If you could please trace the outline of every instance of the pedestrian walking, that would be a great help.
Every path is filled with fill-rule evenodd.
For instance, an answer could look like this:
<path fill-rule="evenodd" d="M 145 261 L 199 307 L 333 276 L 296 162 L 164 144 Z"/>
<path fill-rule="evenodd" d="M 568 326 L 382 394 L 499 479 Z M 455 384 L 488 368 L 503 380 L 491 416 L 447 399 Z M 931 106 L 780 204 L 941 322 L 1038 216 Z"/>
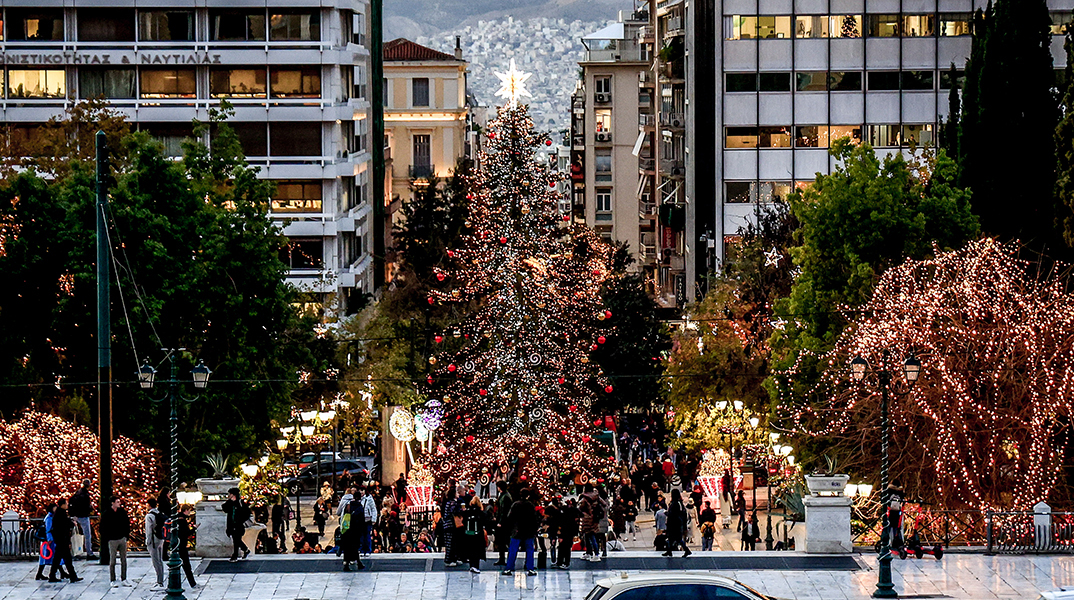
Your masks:
<path fill-rule="evenodd" d="M 166 518 L 158 508 L 158 500 L 151 497 L 148 501 L 149 509 L 145 516 L 144 529 L 146 544 L 156 576 L 156 582 L 151 589 L 158 590 L 164 588 L 164 567 L 163 556 L 165 540 L 165 524 Z"/>
<path fill-rule="evenodd" d="M 503 570 L 503 575 L 512 576 L 515 561 L 520 548 L 524 548 L 526 553 L 525 564 L 527 576 L 535 576 L 537 573 L 535 569 L 535 540 L 539 527 L 539 521 L 536 509 L 531 500 L 531 491 L 523 488 L 520 492 L 520 499 L 513 504 L 508 515 L 508 522 L 511 529 L 511 535 L 507 559 L 507 569 Z"/>
<path fill-rule="evenodd" d="M 896 482 L 889 483 L 882 495 L 885 512 L 882 527 L 882 535 L 886 540 L 889 549 L 897 551 L 903 546 L 902 523 L 902 507 L 904 495 L 903 488 Z"/>
<path fill-rule="evenodd" d="M 638 529 L 636 522 L 639 512 L 637 507 L 634 501 L 627 501 L 624 511 L 624 516 L 626 528 L 625 532 L 631 534 L 633 541 L 637 541 L 637 535 Z"/>
<path fill-rule="evenodd" d="M 686 529 L 688 525 L 688 516 L 687 509 L 682 499 L 681 491 L 676 488 L 671 491 L 671 499 L 666 514 L 666 524 L 667 546 L 663 556 L 671 557 L 674 550 L 681 545 L 684 551 L 683 558 L 689 557 L 692 553 L 685 542 Z"/>
<path fill-rule="evenodd" d="M 574 499 L 568 499 L 560 511 L 558 523 L 559 546 L 557 550 L 555 565 L 558 568 L 566 570 L 570 565 L 572 547 L 579 530 L 579 522 L 581 514 L 576 505 Z"/>
<path fill-rule="evenodd" d="M 314 504 L 314 514 L 313 518 L 318 530 L 318 535 L 323 537 L 328 516 L 327 506 L 323 498 L 318 498 Z"/>
<path fill-rule="evenodd" d="M 196 584 L 189 557 L 189 550 L 188 545 L 192 532 L 196 530 L 198 525 L 192 523 L 193 506 L 185 505 L 180 508 L 175 524 L 176 528 L 176 550 L 181 560 L 183 569 L 186 575 L 190 588 L 196 588 Z"/>
<path fill-rule="evenodd" d="M 607 516 L 607 503 L 602 500 L 591 483 L 586 483 L 583 488 L 583 493 L 579 501 L 579 509 L 582 515 L 580 528 L 580 532 L 585 548 L 585 553 L 582 558 L 588 561 L 599 561 L 599 551 L 597 543 L 597 537 L 600 521 Z"/>
<path fill-rule="evenodd" d="M 729 507 L 734 507 L 734 501 L 733 478 L 729 469 L 725 469 L 723 476 L 721 478 L 721 484 L 720 497 L 721 503 L 725 498 Z"/>
<path fill-rule="evenodd" d="M 460 538 L 455 542 L 459 547 L 458 556 L 469 564 L 471 573 L 480 574 L 480 561 L 485 560 L 487 543 L 486 522 L 484 507 L 478 497 L 474 495 L 467 505 L 462 514 L 463 526 Z"/>
<path fill-rule="evenodd" d="M 60 566 L 61 562 L 66 566 L 66 575 L 72 583 L 80 581 L 75 572 L 71 550 L 71 536 L 74 523 L 67 512 L 68 503 L 67 499 L 62 498 L 57 502 L 57 506 L 52 515 L 51 536 L 55 549 L 53 555 L 48 581 L 53 582 L 61 581 L 56 576 Z"/>
<path fill-rule="evenodd" d="M 495 549 L 498 553 L 498 560 L 494 566 L 506 566 L 506 556 L 510 543 L 510 531 L 508 521 L 509 513 L 514 500 L 509 492 L 506 481 L 500 480 L 496 485 L 498 492 L 495 505 L 495 514 L 496 524 L 494 536 Z"/>
<path fill-rule="evenodd" d="M 610 529 L 610 513 L 609 504 L 607 498 L 607 491 L 602 487 L 598 489 L 598 500 L 603 506 L 604 515 L 597 520 L 597 528 L 595 534 L 595 549 L 594 556 L 599 559 L 607 559 L 607 546 L 608 536 Z"/>
<path fill-rule="evenodd" d="M 462 528 L 462 510 L 458 503 L 456 486 L 454 481 L 449 481 L 448 487 L 442 509 L 443 532 L 445 543 L 445 566 L 453 567 L 459 564 L 456 556 L 457 552 L 454 544 L 457 531 Z"/>
<path fill-rule="evenodd" d="M 746 500 L 744 496 L 744 491 L 739 490 L 734 505 L 737 513 L 739 517 L 739 521 L 736 528 L 736 531 L 740 531 L 746 523 Z"/>
<path fill-rule="evenodd" d="M 130 531 L 130 520 L 119 496 L 111 496 L 109 506 L 101 516 L 100 535 L 103 545 L 107 545 L 109 556 L 109 568 L 110 580 L 112 587 L 124 586 L 131 588 L 131 584 L 127 582 L 127 559 L 128 539 Z M 120 576 L 118 580 L 116 574 L 116 562 L 120 563 Z"/>
<path fill-rule="evenodd" d="M 89 492 L 90 480 L 84 479 L 79 490 L 71 497 L 69 504 L 69 513 L 78 525 L 83 535 L 83 546 L 87 560 L 95 560 L 99 557 L 93 554 L 92 537 L 92 529 L 90 519 L 93 508 Z"/>
<path fill-rule="evenodd" d="M 241 498 L 239 488 L 229 488 L 228 500 L 224 502 L 222 509 L 226 516 L 226 535 L 232 539 L 233 545 L 233 552 L 228 562 L 236 562 L 239 558 L 239 552 L 242 551 L 241 559 L 245 560 L 251 552 L 242 539 L 246 530 L 246 522 L 250 519 L 251 513 L 245 502 Z"/>
<path fill-rule="evenodd" d="M 346 506 L 345 511 L 341 517 L 339 527 L 340 533 L 340 544 L 343 554 L 343 571 L 351 571 L 351 563 L 354 563 L 357 570 L 365 569 L 360 557 L 365 528 L 366 513 L 364 508 L 360 502 L 351 501 Z"/>
<path fill-rule="evenodd" d="M 52 526 L 54 515 L 57 508 L 57 503 L 49 503 L 46 508 L 46 514 L 44 518 L 43 529 L 39 531 L 38 538 L 40 543 L 39 550 L 39 568 L 36 576 L 36 580 L 48 580 L 48 577 L 44 575 L 44 566 L 51 566 L 55 557 L 55 544 L 52 537 Z M 68 578 L 67 572 L 61 567 L 59 571 L 61 578 Z"/>
<path fill-rule="evenodd" d="M 285 524 L 287 507 L 283 504 L 282 495 L 276 497 L 275 501 L 271 507 L 270 516 L 272 523 L 272 529 L 273 537 L 279 538 L 281 551 L 286 550 L 284 543 L 286 537 L 285 532 Z"/>
<path fill-rule="evenodd" d="M 757 517 L 756 513 L 753 513 L 748 521 L 742 529 L 741 537 L 742 543 L 742 550 L 754 551 L 756 543 L 759 538 L 759 531 Z"/>
<path fill-rule="evenodd" d="M 375 501 L 371 494 L 369 488 L 363 487 L 361 491 L 360 503 L 364 510 L 364 518 L 362 534 L 362 552 L 367 555 L 371 554 L 373 550 L 372 545 L 372 533 L 377 520 L 378 512 Z"/>

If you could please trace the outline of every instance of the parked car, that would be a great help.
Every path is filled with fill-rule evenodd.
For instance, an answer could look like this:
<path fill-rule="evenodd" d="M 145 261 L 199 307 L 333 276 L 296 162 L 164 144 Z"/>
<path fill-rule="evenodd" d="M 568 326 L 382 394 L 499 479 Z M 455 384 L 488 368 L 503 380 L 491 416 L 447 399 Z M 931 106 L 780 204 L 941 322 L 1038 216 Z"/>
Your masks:
<path fill-rule="evenodd" d="M 301 455 L 297 461 L 290 460 L 285 462 L 285 465 L 294 466 L 301 468 L 316 462 L 319 454 L 312 452 L 308 452 Z M 324 451 L 320 453 L 320 459 L 331 462 L 334 453 L 337 461 L 344 458 L 342 454 L 329 451 Z"/>
<path fill-rule="evenodd" d="M 354 460 L 337 458 L 333 466 L 333 461 L 329 460 L 311 464 L 301 468 L 295 477 L 285 478 L 279 482 L 287 489 L 289 495 L 294 495 L 300 488 L 303 494 L 313 493 L 318 485 L 318 474 L 320 482 L 331 481 L 334 472 L 336 477 L 342 476 L 345 472 L 354 473 L 364 471 L 364 466 L 359 462 Z"/>
<path fill-rule="evenodd" d="M 672 575 L 624 574 L 620 577 L 598 580 L 584 600 L 775 600 L 756 591 L 732 579 L 713 575 L 699 574 L 678 574 Z"/>
<path fill-rule="evenodd" d="M 1055 590 L 1042 592 L 1038 600 L 1074 600 L 1074 587 L 1069 586 L 1065 586 Z"/>

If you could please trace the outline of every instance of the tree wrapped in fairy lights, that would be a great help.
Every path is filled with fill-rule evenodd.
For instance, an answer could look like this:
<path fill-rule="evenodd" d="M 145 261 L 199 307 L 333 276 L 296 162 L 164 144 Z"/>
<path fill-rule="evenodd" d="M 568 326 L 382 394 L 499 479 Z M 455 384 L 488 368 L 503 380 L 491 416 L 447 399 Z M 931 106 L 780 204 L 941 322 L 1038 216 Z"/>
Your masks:
<path fill-rule="evenodd" d="M 858 355 L 873 365 L 880 364 L 886 351 L 892 358 L 915 354 L 923 364 L 920 378 L 907 395 L 892 402 L 892 480 L 902 482 L 911 496 L 941 508 L 1027 508 L 1054 495 L 1065 460 L 1070 420 L 1074 411 L 1074 297 L 1065 291 L 1070 283 L 1065 277 L 1037 273 L 1034 263 L 1016 258 L 1016 247 L 985 239 L 928 260 L 910 261 L 883 274 L 874 294 L 831 351 L 818 357 L 827 370 L 810 394 L 817 403 L 792 415 L 802 431 L 830 439 L 837 454 L 860 457 L 853 469 L 865 477 L 875 472 L 879 455 L 879 388 L 852 384 L 847 364 Z M 786 383 L 795 377 L 797 364 L 779 377 Z"/>
<path fill-rule="evenodd" d="M 472 213 L 463 246 L 449 250 L 442 288 L 431 292 L 429 303 L 471 303 L 475 310 L 455 328 L 451 349 L 429 358 L 433 368 L 424 391 L 437 402 L 438 442 L 424 461 L 439 479 L 478 480 L 483 467 L 494 473 L 504 473 L 545 490 L 570 477 L 600 477 L 609 466 L 605 452 L 594 439 L 600 429 L 588 409 L 598 395 L 614 391 L 589 354 L 610 340 L 602 327 L 615 317 L 600 303 L 600 286 L 613 270 L 613 249 L 585 227 L 567 225 L 557 211 L 559 177 L 534 161 L 536 148 L 549 138 L 535 131 L 526 106 L 517 104 L 517 94 L 488 126 L 488 145 L 469 184 Z M 419 421 L 430 412 L 417 411 Z"/>

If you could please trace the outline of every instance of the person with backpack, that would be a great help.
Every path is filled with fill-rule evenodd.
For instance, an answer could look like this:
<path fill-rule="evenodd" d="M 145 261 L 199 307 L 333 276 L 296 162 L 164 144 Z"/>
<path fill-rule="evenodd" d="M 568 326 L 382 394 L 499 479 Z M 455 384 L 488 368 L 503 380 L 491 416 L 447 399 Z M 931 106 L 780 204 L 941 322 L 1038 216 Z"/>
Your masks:
<path fill-rule="evenodd" d="M 343 554 L 343 571 L 351 571 L 351 563 L 355 563 L 355 569 L 360 570 L 365 568 L 360 556 L 363 539 L 366 529 L 365 525 L 366 513 L 361 503 L 353 500 L 347 504 L 344 512 L 341 516 L 339 525 L 340 535 L 340 544 Z"/>
<path fill-rule="evenodd" d="M 164 588 L 164 569 L 163 554 L 166 535 L 165 530 L 165 517 L 158 508 L 158 499 L 151 498 L 147 501 L 150 509 L 146 514 L 144 523 L 146 544 L 156 576 L 156 582 L 150 590 L 158 590 Z"/>
<path fill-rule="evenodd" d="M 66 567 L 69 579 L 72 583 L 80 581 L 75 572 L 71 548 L 71 536 L 74 523 L 69 516 L 67 512 L 68 501 L 62 497 L 57 503 L 57 507 L 53 513 L 52 523 L 49 531 L 55 547 L 48 582 L 60 582 L 56 575 L 62 561 Z"/>
<path fill-rule="evenodd" d="M 688 510 L 683 502 L 680 489 L 676 488 L 671 491 L 671 499 L 666 514 L 666 525 L 667 545 L 663 556 L 671 557 L 674 550 L 681 545 L 684 550 L 683 559 L 693 554 L 685 542 L 685 535 L 688 524 Z"/>
<path fill-rule="evenodd" d="M 175 523 L 177 538 L 176 550 L 181 560 L 183 569 L 186 575 L 190 588 L 195 588 L 196 584 L 190 562 L 188 544 L 191 535 L 197 528 L 197 524 L 191 524 L 191 518 L 194 510 L 193 506 L 185 505 L 179 508 L 177 519 Z"/>
<path fill-rule="evenodd" d="M 238 562 L 240 549 L 243 553 L 241 558 L 245 560 L 251 552 L 242 539 L 246 529 L 245 522 L 250 519 L 251 513 L 245 502 L 241 498 L 239 488 L 234 487 L 229 489 L 228 500 L 224 502 L 222 509 L 226 516 L 226 535 L 233 540 L 233 553 L 228 562 Z"/>
<path fill-rule="evenodd" d="M 121 585 L 125 587 L 133 587 L 127 580 L 127 559 L 128 539 L 130 532 L 130 520 L 126 510 L 122 506 L 122 500 L 117 496 L 112 496 L 109 503 L 109 507 L 102 513 L 100 525 L 100 535 L 102 542 L 108 548 L 110 579 L 112 587 L 117 587 Z M 121 568 L 119 581 L 116 576 L 116 565 L 119 561 Z"/>
<path fill-rule="evenodd" d="M 364 510 L 364 523 L 362 533 L 362 553 L 368 555 L 372 553 L 372 535 L 373 529 L 377 521 L 378 512 L 376 503 L 368 488 L 364 487 L 361 490 L 361 496 L 359 501 Z"/>
<path fill-rule="evenodd" d="M 524 489 L 519 492 L 520 499 L 513 504 L 508 515 L 508 522 L 511 529 L 511 537 L 506 567 L 502 574 L 506 576 L 513 576 L 513 568 L 519 549 L 524 546 L 526 554 L 525 563 L 527 576 L 535 576 L 537 573 L 535 569 L 535 541 L 540 523 L 536 508 L 530 500 L 532 491 Z"/>
<path fill-rule="evenodd" d="M 699 516 L 700 528 L 700 532 L 702 536 L 702 551 L 711 551 L 716 531 L 716 524 L 717 516 L 715 510 L 712 509 L 709 501 L 704 501 L 704 507 Z"/>
<path fill-rule="evenodd" d="M 96 560 L 98 557 L 93 554 L 92 541 L 92 529 L 90 521 L 90 517 L 93 509 L 89 492 L 90 480 L 84 479 L 79 490 L 71 497 L 69 504 L 69 512 L 71 516 L 77 523 L 82 532 L 84 548 L 87 560 Z"/>
<path fill-rule="evenodd" d="M 462 514 L 463 522 L 463 527 L 455 542 L 458 547 L 457 556 L 462 560 L 469 563 L 469 571 L 475 574 L 480 574 L 480 562 L 486 558 L 485 550 L 487 545 L 486 521 L 484 508 L 476 493 L 468 502 Z"/>

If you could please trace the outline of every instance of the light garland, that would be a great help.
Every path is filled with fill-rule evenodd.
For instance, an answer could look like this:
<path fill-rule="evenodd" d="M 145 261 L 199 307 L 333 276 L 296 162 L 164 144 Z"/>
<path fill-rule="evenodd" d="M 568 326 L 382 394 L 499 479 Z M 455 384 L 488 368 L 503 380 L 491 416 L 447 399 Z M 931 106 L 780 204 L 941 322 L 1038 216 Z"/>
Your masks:
<path fill-rule="evenodd" d="M 891 452 L 894 473 L 903 472 L 908 489 L 921 476 L 915 493 L 941 507 L 1026 508 L 1046 499 L 1058 481 L 1066 454 L 1066 432 L 1074 412 L 1074 297 L 1065 292 L 1067 281 L 1053 275 L 1034 280 L 1032 263 L 1015 258 L 1015 247 L 984 239 L 955 252 L 939 253 L 935 259 L 908 262 L 885 273 L 859 318 L 843 331 L 832 352 L 809 356 L 826 369 L 810 396 L 827 399 L 821 405 L 796 410 L 792 416 L 801 431 L 856 442 L 865 431 L 874 441 L 879 390 L 852 385 L 847 365 L 854 356 L 862 356 L 872 365 L 882 365 L 884 351 L 897 358 L 915 354 L 923 364 L 920 377 L 906 398 L 892 401 L 893 440 L 903 440 L 902 451 Z M 792 381 L 804 364 L 804 355 L 782 376 Z M 786 384 L 780 388 L 782 406 L 791 406 Z M 898 363 L 886 365 L 899 380 Z M 919 470 L 931 462 L 931 473 Z"/>

